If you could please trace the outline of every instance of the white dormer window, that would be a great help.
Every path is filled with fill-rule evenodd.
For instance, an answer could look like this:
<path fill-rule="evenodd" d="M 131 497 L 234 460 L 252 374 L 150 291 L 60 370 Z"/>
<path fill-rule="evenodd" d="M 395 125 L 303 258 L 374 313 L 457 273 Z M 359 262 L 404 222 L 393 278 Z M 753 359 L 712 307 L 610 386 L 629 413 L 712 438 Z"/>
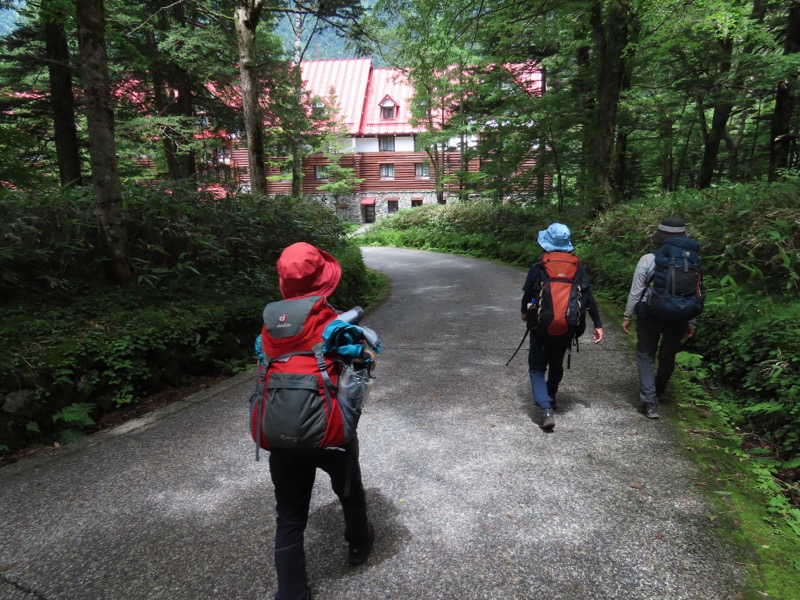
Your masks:
<path fill-rule="evenodd" d="M 380 104 L 381 112 L 381 118 L 385 120 L 392 119 L 396 119 L 397 110 L 397 106 L 395 102 L 387 95 Z"/>

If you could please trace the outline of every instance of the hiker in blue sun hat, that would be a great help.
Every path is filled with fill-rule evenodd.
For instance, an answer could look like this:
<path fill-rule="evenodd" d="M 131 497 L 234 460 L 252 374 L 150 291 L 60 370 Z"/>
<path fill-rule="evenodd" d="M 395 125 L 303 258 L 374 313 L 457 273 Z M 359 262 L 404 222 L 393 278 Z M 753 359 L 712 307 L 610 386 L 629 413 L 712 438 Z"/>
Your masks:
<path fill-rule="evenodd" d="M 602 323 L 585 268 L 579 259 L 574 255 L 570 229 L 563 223 L 554 223 L 538 233 L 538 242 L 544 252 L 540 258 L 531 265 L 524 285 L 521 306 L 521 316 L 531 334 L 528 362 L 528 367 L 534 401 L 540 412 L 540 428 L 545 431 L 552 431 L 555 426 L 556 395 L 563 376 L 563 361 L 567 352 L 583 333 L 587 310 L 593 322 L 593 343 L 599 343 L 603 337 Z"/>

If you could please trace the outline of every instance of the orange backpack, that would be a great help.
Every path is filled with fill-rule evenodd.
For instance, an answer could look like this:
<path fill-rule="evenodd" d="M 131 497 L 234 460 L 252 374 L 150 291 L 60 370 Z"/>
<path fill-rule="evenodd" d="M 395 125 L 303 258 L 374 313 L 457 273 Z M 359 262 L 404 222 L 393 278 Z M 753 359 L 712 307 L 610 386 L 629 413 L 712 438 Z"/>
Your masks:
<path fill-rule="evenodd" d="M 570 253 L 556 251 L 543 254 L 539 261 L 539 274 L 532 303 L 532 310 L 528 311 L 528 327 L 537 334 L 553 337 L 577 338 L 584 333 L 589 285 L 588 277 L 582 264 L 576 256 Z"/>

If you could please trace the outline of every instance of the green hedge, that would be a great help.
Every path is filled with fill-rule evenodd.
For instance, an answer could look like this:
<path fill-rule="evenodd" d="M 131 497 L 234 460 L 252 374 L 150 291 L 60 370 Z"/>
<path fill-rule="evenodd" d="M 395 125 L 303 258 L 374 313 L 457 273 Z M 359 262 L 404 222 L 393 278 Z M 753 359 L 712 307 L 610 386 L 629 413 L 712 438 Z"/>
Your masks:
<path fill-rule="evenodd" d="M 558 214 L 551 205 L 528 204 L 524 205 L 498 203 L 487 201 L 477 201 L 439 205 L 430 205 L 404 210 L 376 224 L 362 236 L 360 244 L 406 247 L 442 251 L 495 259 L 514 264 L 527 266 L 542 252 L 535 241 L 539 232 L 556 219 L 569 224 L 579 236 L 587 219 L 584 212 L 575 207 Z"/>
<path fill-rule="evenodd" d="M 330 210 L 313 201 L 284 197 L 256 199 L 245 197 L 203 202 L 194 192 L 173 187 L 168 191 L 133 187 L 125 190 L 125 209 L 134 279 L 124 287 L 107 284 L 103 277 L 106 262 L 89 193 L 79 190 L 59 193 L 9 194 L 0 197 L 0 287 L 2 315 L 0 322 L 0 408 L 0 451 L 56 439 L 68 442 L 109 412 L 164 389 L 184 385 L 197 377 L 235 372 L 253 364 L 253 341 L 258 332 L 263 304 L 280 298 L 274 264 L 282 248 L 297 241 L 307 241 L 332 253 L 341 263 L 344 276 L 330 302 L 343 309 L 368 302 L 376 285 L 364 266 L 359 249 L 348 242 L 342 224 Z"/>

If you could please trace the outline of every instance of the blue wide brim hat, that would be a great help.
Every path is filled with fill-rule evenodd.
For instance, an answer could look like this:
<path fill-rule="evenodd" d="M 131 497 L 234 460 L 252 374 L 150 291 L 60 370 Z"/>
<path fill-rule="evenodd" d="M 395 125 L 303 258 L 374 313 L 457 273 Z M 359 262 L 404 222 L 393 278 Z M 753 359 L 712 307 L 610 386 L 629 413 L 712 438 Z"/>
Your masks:
<path fill-rule="evenodd" d="M 559 223 L 553 223 L 545 230 L 539 232 L 538 239 L 539 245 L 547 252 L 559 251 L 566 252 L 571 252 L 574 248 L 570 240 L 571 234 L 569 229 L 566 225 Z"/>

